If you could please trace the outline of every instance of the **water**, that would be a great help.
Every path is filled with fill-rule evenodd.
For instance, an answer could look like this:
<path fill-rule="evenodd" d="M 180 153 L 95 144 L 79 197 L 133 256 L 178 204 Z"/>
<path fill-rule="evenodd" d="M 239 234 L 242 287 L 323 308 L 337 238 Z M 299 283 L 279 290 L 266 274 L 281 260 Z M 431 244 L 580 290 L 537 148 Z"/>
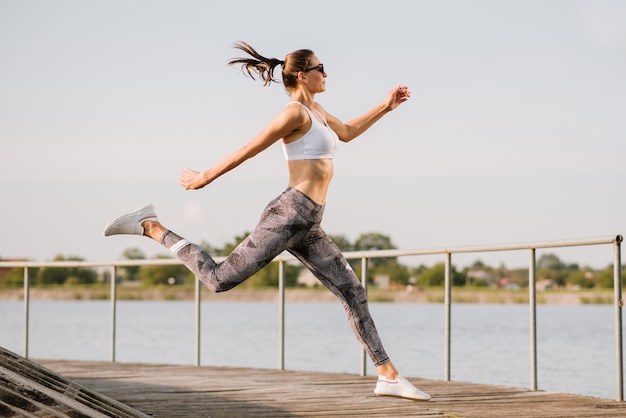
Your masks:
<path fill-rule="evenodd" d="M 616 396 L 614 316 L 613 307 L 602 305 L 561 306 L 541 305 L 537 307 L 538 371 L 538 389 L 580 394 L 612 399 Z M 523 305 L 454 304 L 452 308 L 451 380 L 529 388 L 530 382 L 529 307 Z M 202 302 L 201 339 L 201 365 L 267 368 L 278 368 L 278 307 L 277 303 L 249 302 Z M 150 362 L 180 364 L 193 364 L 195 360 L 194 302 L 119 301 L 117 307 L 117 333 L 116 360 L 120 362 Z M 110 301 L 32 301 L 30 312 L 30 357 L 37 359 L 109 360 L 111 356 Z M 337 303 L 286 303 L 285 364 L 286 369 L 360 374 L 360 346 L 351 332 L 341 305 Z M 439 380 L 444 379 L 444 306 L 440 304 L 405 304 L 371 303 L 370 308 L 389 355 L 404 375 Z M 19 354 L 23 353 L 23 302 L 0 301 L 0 345 Z M 368 360 L 368 374 L 375 375 L 375 369 Z"/>

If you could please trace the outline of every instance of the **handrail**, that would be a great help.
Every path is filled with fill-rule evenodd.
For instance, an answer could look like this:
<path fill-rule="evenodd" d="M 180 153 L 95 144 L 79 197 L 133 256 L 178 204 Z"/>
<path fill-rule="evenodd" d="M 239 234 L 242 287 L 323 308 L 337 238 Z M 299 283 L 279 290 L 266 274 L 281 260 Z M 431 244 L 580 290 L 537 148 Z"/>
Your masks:
<path fill-rule="evenodd" d="M 451 292 L 452 287 L 451 280 L 452 255 L 462 253 L 477 253 L 503 251 L 530 250 L 529 266 L 530 372 L 531 377 L 530 390 L 538 390 L 537 380 L 536 301 L 536 249 L 613 244 L 615 337 L 616 345 L 616 400 L 624 401 L 623 375 L 622 308 L 624 304 L 622 297 L 621 262 L 621 243 L 624 239 L 620 234 L 612 236 L 595 238 L 481 246 L 455 247 L 446 247 L 434 249 L 354 251 L 343 253 L 347 259 L 361 259 L 362 267 L 361 281 L 367 292 L 368 270 L 369 259 L 406 256 L 445 255 L 445 299 L 445 352 L 444 379 L 449 382 L 451 374 L 451 307 L 452 303 Z M 179 265 L 181 261 L 174 259 L 155 259 L 153 260 L 127 260 L 102 262 L 69 261 L 47 262 L 19 261 L 0 261 L 0 268 L 5 267 L 24 268 L 24 357 L 28 357 L 29 347 L 29 323 L 30 291 L 29 268 L 42 267 L 111 267 L 111 278 L 115 278 L 116 267 L 155 265 Z M 284 370 L 284 350 L 285 290 L 284 263 L 297 260 L 294 256 L 284 252 L 273 260 L 279 264 L 279 369 Z M 115 362 L 116 334 L 116 280 L 111 280 L 111 361 Z M 196 350 L 195 357 L 196 365 L 200 366 L 200 319 L 201 285 L 196 280 L 195 293 Z M 361 376 L 366 374 L 366 358 L 365 351 L 361 349 Z M 225 257 L 215 257 L 216 262 L 222 261 Z"/>
<path fill-rule="evenodd" d="M 347 259 L 378 258 L 385 258 L 405 256 L 432 255 L 451 253 L 468 253 L 510 251 L 532 249 L 560 248 L 576 246 L 584 246 L 621 243 L 624 238 L 620 235 L 582 239 L 545 241 L 481 246 L 444 247 L 432 249 L 423 249 L 401 250 L 397 249 L 385 250 L 351 251 L 343 253 Z M 119 267 L 149 265 L 181 265 L 177 259 L 153 259 L 149 260 L 141 259 L 139 260 L 123 260 L 98 262 L 78 261 L 50 261 L 46 262 L 24 261 L 0 261 L 0 267 L 91 267 L 114 266 Z M 285 252 L 275 258 L 274 261 L 297 261 L 295 256 Z M 214 257 L 215 261 L 220 262 L 225 257 Z"/>

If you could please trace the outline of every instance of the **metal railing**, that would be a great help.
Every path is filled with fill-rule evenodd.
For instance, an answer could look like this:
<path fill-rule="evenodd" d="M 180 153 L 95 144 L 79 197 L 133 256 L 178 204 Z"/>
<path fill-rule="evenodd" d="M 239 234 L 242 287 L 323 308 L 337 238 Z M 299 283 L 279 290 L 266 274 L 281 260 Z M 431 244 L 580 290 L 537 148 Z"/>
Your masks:
<path fill-rule="evenodd" d="M 360 259 L 362 264 L 362 284 L 367 289 L 369 260 L 379 258 L 434 255 L 445 255 L 445 265 L 444 303 L 445 309 L 445 351 L 444 380 L 451 381 L 451 320 L 452 290 L 451 275 L 453 254 L 528 250 L 529 254 L 529 269 L 530 371 L 530 390 L 537 390 L 537 372 L 536 253 L 537 249 L 557 248 L 611 244 L 613 248 L 614 307 L 616 368 L 616 400 L 623 401 L 623 363 L 622 308 L 625 302 L 622 298 L 621 249 L 622 235 L 589 239 L 569 240 L 472 247 L 457 247 L 417 250 L 392 250 L 349 252 L 343 254 L 349 259 Z M 29 331 L 30 287 L 29 268 L 42 267 L 70 267 L 77 268 L 110 267 L 110 278 L 116 278 L 116 267 L 152 265 L 179 265 L 180 261 L 173 259 L 158 259 L 154 260 L 132 260 L 108 262 L 80 262 L 74 261 L 52 262 L 0 262 L 0 267 L 24 268 L 24 357 L 28 357 L 29 349 Z M 278 351 L 279 369 L 284 371 L 285 321 L 285 262 L 296 261 L 294 257 L 285 253 L 277 257 L 274 261 L 279 263 L 279 346 Z M 196 279 L 195 289 L 195 365 L 200 366 L 200 356 L 201 284 Z M 111 361 L 116 362 L 116 322 L 117 288 L 116 280 L 111 280 L 110 298 L 111 302 Z M 366 375 L 367 358 L 364 350 L 361 350 L 360 367 L 362 376 Z M 215 258 L 219 262 L 224 258 Z"/>

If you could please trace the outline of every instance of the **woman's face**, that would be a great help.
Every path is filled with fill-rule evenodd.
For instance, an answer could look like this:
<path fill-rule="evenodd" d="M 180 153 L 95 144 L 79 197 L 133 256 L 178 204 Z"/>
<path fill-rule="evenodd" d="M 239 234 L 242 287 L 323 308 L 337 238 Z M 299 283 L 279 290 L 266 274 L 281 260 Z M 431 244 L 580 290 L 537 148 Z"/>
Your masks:
<path fill-rule="evenodd" d="M 323 64 L 320 61 L 314 54 L 310 59 L 308 63 L 307 67 L 303 72 L 303 79 L 307 80 L 307 86 L 311 91 L 316 93 L 325 91 L 325 84 L 327 75 L 325 72 Z"/>

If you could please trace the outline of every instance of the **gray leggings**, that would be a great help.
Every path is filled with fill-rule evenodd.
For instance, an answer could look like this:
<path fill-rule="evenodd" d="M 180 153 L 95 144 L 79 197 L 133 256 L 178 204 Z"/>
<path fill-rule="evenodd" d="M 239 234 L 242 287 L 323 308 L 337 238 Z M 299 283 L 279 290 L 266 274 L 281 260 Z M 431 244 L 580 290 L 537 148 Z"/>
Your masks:
<path fill-rule="evenodd" d="M 267 205 L 254 231 L 236 247 L 222 263 L 217 264 L 205 250 L 169 231 L 163 236 L 161 243 L 168 248 L 195 274 L 198 279 L 214 292 L 227 291 L 244 281 L 269 263 L 286 249 L 299 260 L 332 292 L 340 299 L 346 311 L 352 330 L 367 352 L 373 362 L 377 366 L 389 360 L 382 344 L 369 310 L 365 291 L 349 264 L 339 249 L 321 228 L 321 222 L 324 208 L 295 188 L 289 188 Z"/>

